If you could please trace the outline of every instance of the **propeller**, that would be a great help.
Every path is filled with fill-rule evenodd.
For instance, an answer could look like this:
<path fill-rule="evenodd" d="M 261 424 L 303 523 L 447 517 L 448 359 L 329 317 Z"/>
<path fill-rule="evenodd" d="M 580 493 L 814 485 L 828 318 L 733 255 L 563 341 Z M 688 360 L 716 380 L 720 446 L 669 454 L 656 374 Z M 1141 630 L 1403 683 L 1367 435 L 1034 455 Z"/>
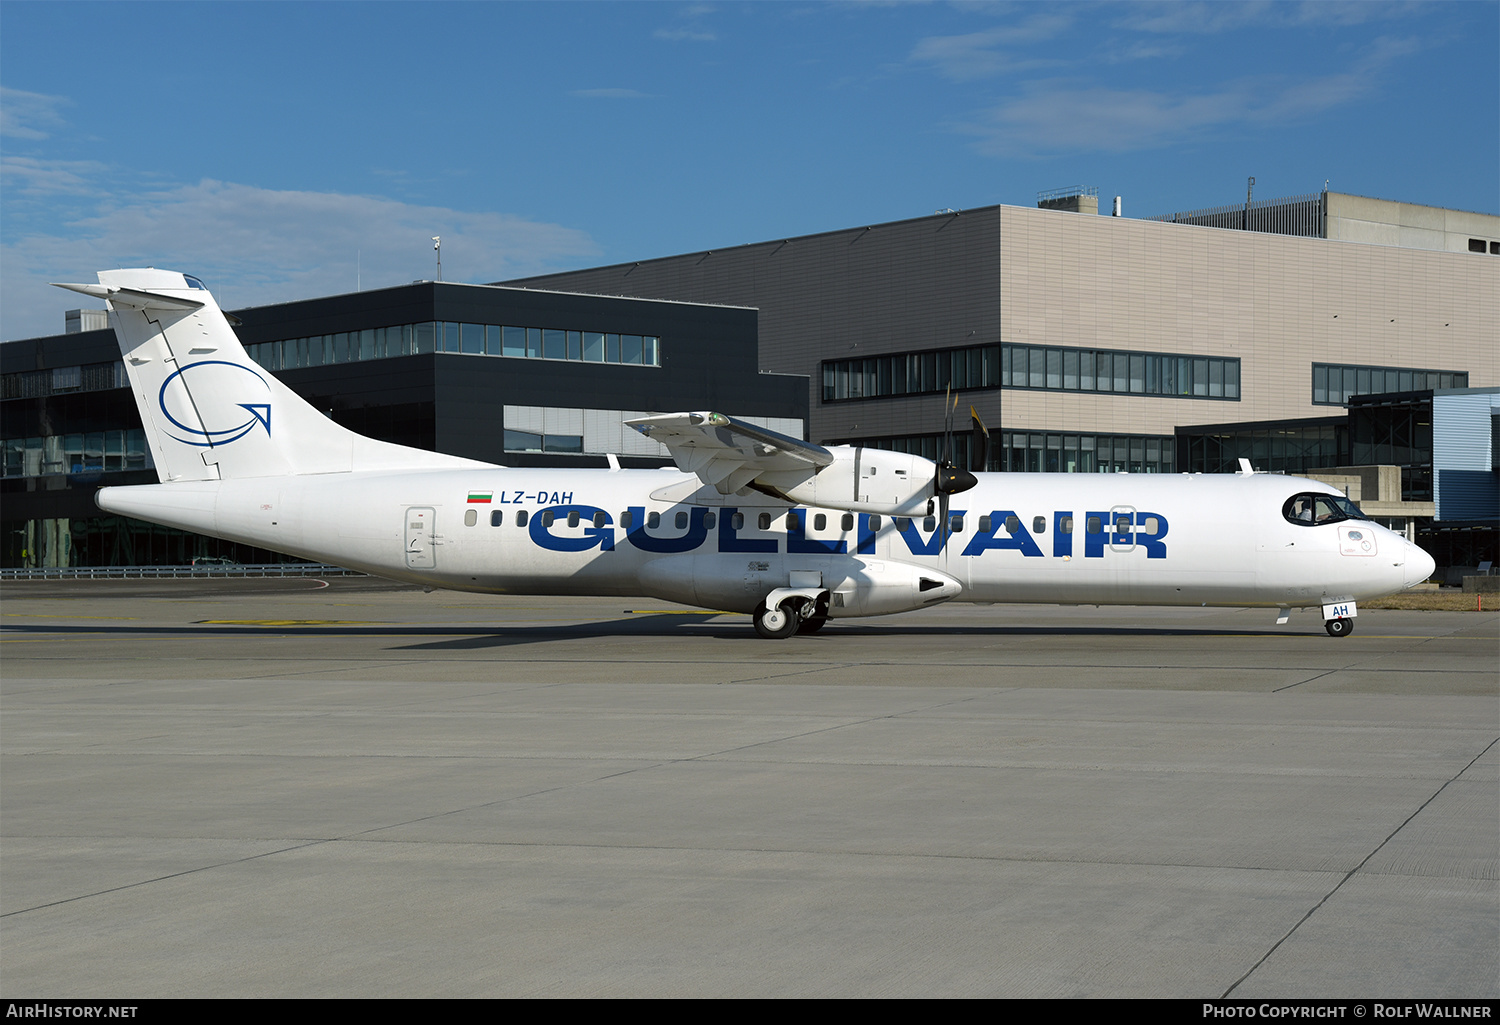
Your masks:
<path fill-rule="evenodd" d="M 939 550 L 945 553 L 950 529 L 949 504 L 950 496 L 967 490 L 977 485 L 977 479 L 967 470 L 957 467 L 952 459 L 953 447 L 952 419 L 958 400 L 952 394 L 951 384 L 945 396 L 945 426 L 942 453 L 937 465 L 934 482 L 934 490 L 939 503 L 940 520 L 939 529 L 942 533 L 942 542 Z"/>
<path fill-rule="evenodd" d="M 983 472 L 987 469 L 987 459 L 989 443 L 989 432 L 980 417 L 975 407 L 971 405 L 971 440 L 969 466 L 970 471 Z"/>

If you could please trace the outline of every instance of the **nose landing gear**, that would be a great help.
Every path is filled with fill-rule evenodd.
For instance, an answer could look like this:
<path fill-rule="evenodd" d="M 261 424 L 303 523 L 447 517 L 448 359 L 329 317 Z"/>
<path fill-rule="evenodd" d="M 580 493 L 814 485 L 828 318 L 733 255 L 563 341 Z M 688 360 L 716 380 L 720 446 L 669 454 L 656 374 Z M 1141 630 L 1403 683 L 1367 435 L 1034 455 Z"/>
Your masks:
<path fill-rule="evenodd" d="M 1325 622 L 1325 628 L 1328 634 L 1333 637 L 1345 637 L 1352 633 L 1354 628 L 1354 620 L 1350 618 L 1334 618 Z"/>

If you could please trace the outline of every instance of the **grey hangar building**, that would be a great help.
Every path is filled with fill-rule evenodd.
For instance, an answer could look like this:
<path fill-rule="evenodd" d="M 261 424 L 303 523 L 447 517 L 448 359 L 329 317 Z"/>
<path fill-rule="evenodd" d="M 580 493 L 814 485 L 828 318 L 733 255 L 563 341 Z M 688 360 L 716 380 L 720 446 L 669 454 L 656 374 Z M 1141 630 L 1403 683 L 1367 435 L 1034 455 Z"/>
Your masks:
<path fill-rule="evenodd" d="M 604 465 L 608 453 L 627 465 L 661 465 L 665 451 L 619 423 L 633 414 L 713 408 L 805 439 L 939 454 L 949 394 L 957 399 L 955 456 L 975 469 L 1039 472 L 1229 472 L 1248 458 L 1257 470 L 1307 474 L 1340 486 L 1373 516 L 1414 536 L 1445 568 L 1495 560 L 1500 511 L 1496 421 L 1500 416 L 1500 217 L 1326 192 L 1139 219 L 1102 215 L 1091 189 L 1042 194 L 1035 207 L 1001 205 L 484 285 L 429 282 L 233 311 L 249 354 L 339 422 L 371 436 L 509 465 Z M 0 344 L 4 568 L 186 562 L 196 555 L 268 560 L 272 554 L 101 515 L 91 500 L 97 486 L 155 481 L 112 334 L 98 311 L 70 311 L 67 334 Z M 989 430 L 983 453 L 972 441 L 970 410 Z"/>

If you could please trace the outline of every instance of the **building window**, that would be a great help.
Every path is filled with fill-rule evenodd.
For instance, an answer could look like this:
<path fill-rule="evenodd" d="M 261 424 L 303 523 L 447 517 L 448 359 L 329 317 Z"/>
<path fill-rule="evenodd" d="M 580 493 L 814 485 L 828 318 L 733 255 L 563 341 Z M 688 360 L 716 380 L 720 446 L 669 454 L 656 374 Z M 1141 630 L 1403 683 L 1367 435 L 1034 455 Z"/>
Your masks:
<path fill-rule="evenodd" d="M 1240 361 L 1236 358 L 1196 357 L 1174 354 L 1002 344 L 881 355 L 867 358 L 828 361 L 821 365 L 823 402 L 827 403 L 937 393 L 949 390 L 980 390 L 1000 388 L 1113 393 L 1236 401 L 1240 401 Z"/>
<path fill-rule="evenodd" d="M 565 329 L 448 322 L 425 322 L 248 344 L 244 347 L 252 360 L 271 371 L 430 353 L 436 351 L 474 355 L 651 366 L 660 366 L 660 340 L 659 336 L 610 334 Z"/>
<path fill-rule="evenodd" d="M 1312 368 L 1312 403 L 1316 405 L 1346 405 L 1350 396 L 1468 387 L 1469 373 L 1436 370 L 1313 363 Z"/>
<path fill-rule="evenodd" d="M 1174 436 L 1100 435 L 1042 431 L 991 431 L 991 442 L 984 461 L 984 470 L 995 472 L 1091 472 L 1176 473 Z M 847 444 L 910 453 L 935 461 L 942 457 L 944 438 L 940 433 L 894 437 L 846 439 L 823 444 Z M 970 457 L 971 435 L 966 432 L 953 435 L 951 456 L 956 466 L 974 467 Z"/>

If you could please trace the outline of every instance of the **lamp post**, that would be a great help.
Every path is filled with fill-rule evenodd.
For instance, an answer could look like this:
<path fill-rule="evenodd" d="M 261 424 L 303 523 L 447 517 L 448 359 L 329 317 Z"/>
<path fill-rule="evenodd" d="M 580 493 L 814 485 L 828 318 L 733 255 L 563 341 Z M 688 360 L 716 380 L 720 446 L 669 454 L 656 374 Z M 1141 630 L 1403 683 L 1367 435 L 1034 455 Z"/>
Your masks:
<path fill-rule="evenodd" d="M 437 279 L 440 283 L 443 279 L 442 277 L 441 260 L 441 240 L 440 236 L 433 236 L 432 239 L 434 243 L 434 249 L 437 255 Z"/>

